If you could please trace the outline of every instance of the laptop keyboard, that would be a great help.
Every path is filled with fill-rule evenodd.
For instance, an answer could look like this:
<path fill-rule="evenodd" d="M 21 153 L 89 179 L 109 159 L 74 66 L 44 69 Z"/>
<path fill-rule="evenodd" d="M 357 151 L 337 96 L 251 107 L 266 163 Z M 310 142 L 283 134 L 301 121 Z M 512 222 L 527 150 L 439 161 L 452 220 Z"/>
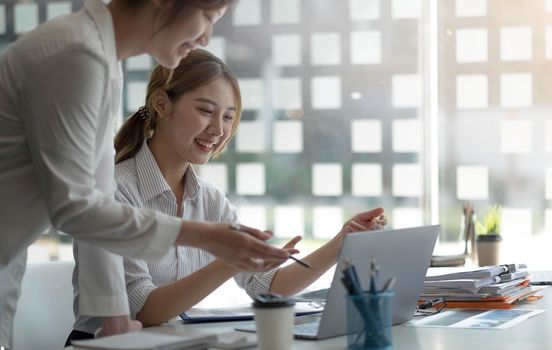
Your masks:
<path fill-rule="evenodd" d="M 296 317 L 294 320 L 294 327 L 293 331 L 295 335 L 299 336 L 304 335 L 312 337 L 317 336 L 321 318 L 320 316 L 303 316 L 301 317 Z"/>
<path fill-rule="evenodd" d="M 329 290 L 327 287 L 326 289 L 322 289 L 309 292 L 297 295 L 294 299 L 297 301 L 320 301 L 325 302 Z"/>
<path fill-rule="evenodd" d="M 552 285 L 552 271 L 530 271 L 530 276 L 531 284 L 538 285 Z"/>
<path fill-rule="evenodd" d="M 319 326 L 321 324 L 318 322 L 312 322 L 303 324 L 295 325 L 294 326 L 294 334 L 301 335 L 310 335 L 314 336 L 317 335 Z"/>

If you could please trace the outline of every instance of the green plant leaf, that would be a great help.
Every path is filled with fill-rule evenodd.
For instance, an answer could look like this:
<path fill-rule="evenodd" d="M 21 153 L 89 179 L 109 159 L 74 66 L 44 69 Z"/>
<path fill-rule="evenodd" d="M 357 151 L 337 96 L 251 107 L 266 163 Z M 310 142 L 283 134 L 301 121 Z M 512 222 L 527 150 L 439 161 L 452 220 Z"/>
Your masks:
<path fill-rule="evenodd" d="M 484 224 L 480 225 L 485 227 L 479 227 L 482 233 L 477 234 L 500 234 L 501 222 L 501 207 L 498 205 L 493 205 L 489 210 L 485 216 L 484 220 Z M 477 231 L 477 226 L 476 229 Z"/>

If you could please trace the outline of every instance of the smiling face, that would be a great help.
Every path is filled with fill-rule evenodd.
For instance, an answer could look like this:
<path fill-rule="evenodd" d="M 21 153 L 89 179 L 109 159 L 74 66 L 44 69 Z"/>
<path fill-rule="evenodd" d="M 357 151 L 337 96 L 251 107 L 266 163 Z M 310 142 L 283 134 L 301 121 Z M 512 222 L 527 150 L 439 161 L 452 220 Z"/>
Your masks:
<path fill-rule="evenodd" d="M 178 64 L 188 53 L 199 45 L 203 46 L 207 45 L 211 37 L 214 24 L 223 16 L 227 9 L 227 5 L 217 9 L 203 9 L 195 7 L 191 7 L 186 10 L 184 14 L 173 19 L 167 23 L 167 18 L 171 18 L 172 1 L 164 1 L 156 16 L 157 29 L 146 45 L 146 52 L 155 58 L 158 63 L 168 68 L 175 68 Z"/>
<path fill-rule="evenodd" d="M 234 123 L 237 122 L 236 101 L 232 86 L 225 78 L 221 77 L 206 85 L 201 86 L 181 96 L 174 102 L 166 101 L 166 116 L 158 118 L 158 125 L 153 137 L 157 143 L 163 143 L 165 152 L 175 161 L 180 163 L 205 164 L 213 154 L 222 148 L 231 135 Z"/>

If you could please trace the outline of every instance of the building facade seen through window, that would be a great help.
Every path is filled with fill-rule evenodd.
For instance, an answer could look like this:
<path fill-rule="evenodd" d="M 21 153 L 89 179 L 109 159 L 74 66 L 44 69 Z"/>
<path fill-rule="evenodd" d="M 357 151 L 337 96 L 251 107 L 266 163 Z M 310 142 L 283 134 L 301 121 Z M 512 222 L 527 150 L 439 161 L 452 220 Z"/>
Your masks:
<path fill-rule="evenodd" d="M 337 234 L 343 222 L 358 212 L 382 205 L 386 210 L 391 228 L 400 228 L 435 223 L 443 225 L 438 251 L 461 253 L 462 204 L 470 200 L 480 217 L 495 202 L 503 206 L 503 234 L 507 258 L 536 267 L 546 262 L 543 247 L 552 243 L 552 126 L 551 105 L 552 81 L 547 77 L 552 71 L 552 0 L 485 0 L 242 0 L 217 24 L 208 49 L 225 61 L 239 78 L 245 108 L 238 132 L 222 156 L 198 168 L 202 176 L 224 191 L 238 208 L 242 223 L 274 230 L 276 237 L 283 240 L 298 234 L 318 243 Z M 26 1 L 0 0 L 0 50 L 44 21 L 80 9 L 83 1 Z M 143 55 L 123 61 L 125 80 L 121 116 L 128 116 L 143 104 L 149 74 L 155 64 L 149 56 Z M 70 257 L 70 251 L 50 247 L 40 258 Z M 535 252 L 527 257 L 527 248 Z"/>

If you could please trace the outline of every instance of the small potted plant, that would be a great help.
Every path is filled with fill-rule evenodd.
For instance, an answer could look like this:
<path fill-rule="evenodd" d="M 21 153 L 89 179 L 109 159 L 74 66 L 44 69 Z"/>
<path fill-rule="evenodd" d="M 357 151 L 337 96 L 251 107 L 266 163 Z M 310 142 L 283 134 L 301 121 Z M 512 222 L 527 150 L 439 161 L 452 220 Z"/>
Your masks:
<path fill-rule="evenodd" d="M 500 234 L 501 222 L 501 207 L 498 205 L 493 205 L 485 216 L 483 222 L 477 220 L 475 227 L 477 235 L 476 244 L 477 253 L 479 266 L 498 265 L 500 260 L 500 245 L 502 238 Z"/>

